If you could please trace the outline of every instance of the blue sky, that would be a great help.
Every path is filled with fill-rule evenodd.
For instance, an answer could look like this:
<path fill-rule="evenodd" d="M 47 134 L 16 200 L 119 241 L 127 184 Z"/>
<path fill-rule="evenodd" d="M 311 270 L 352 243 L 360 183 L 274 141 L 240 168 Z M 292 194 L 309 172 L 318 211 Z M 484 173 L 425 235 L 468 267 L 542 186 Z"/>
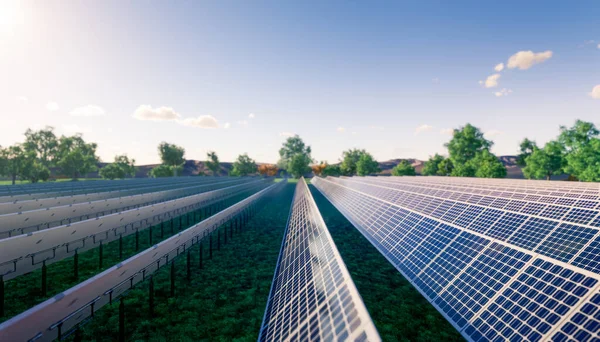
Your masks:
<path fill-rule="evenodd" d="M 14 1 L 0 2 L 0 101 L 3 108 L 0 145 L 5 146 L 22 140 L 25 129 L 53 125 L 60 134 L 83 133 L 88 140 L 98 142 L 101 159 L 108 161 L 116 154 L 126 153 L 141 163 L 159 162 L 156 147 L 163 140 L 185 147 L 189 159 L 205 159 L 206 150 L 215 150 L 225 162 L 245 152 L 260 162 L 277 162 L 279 147 L 288 134 L 297 133 L 312 146 L 314 159 L 335 162 L 346 148 L 365 148 L 381 160 L 412 157 L 424 159 L 437 152 L 444 152 L 443 144 L 449 139 L 448 130 L 469 122 L 481 128 L 495 143 L 493 151 L 499 155 L 516 154 L 519 141 L 526 136 L 542 143 L 557 136 L 559 124 L 570 125 L 578 118 L 600 124 L 600 1 L 507 1 L 500 3 L 476 1 L 152 1 Z M 504 63 L 501 72 L 494 69 L 499 63 Z"/>

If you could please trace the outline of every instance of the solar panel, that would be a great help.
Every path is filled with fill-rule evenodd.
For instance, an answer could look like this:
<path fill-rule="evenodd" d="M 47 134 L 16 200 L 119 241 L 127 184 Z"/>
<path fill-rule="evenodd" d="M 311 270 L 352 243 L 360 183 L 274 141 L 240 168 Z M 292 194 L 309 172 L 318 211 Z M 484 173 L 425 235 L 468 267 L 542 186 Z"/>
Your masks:
<path fill-rule="evenodd" d="M 313 183 L 398 270 L 429 300 L 464 337 L 471 341 L 539 340 L 599 340 L 600 320 L 600 233 L 594 222 L 598 221 L 597 199 L 589 199 L 598 193 L 598 185 L 571 186 L 562 185 L 552 188 L 553 183 L 543 182 L 511 181 L 431 177 L 393 177 L 382 179 L 356 177 L 352 178 L 314 178 Z M 590 198 L 583 201 L 572 200 L 569 196 L 580 196 L 587 192 Z M 513 186 L 518 187 L 520 194 L 513 198 L 517 191 L 510 191 Z M 511 193 L 511 198 L 499 196 Z M 544 197 L 553 200 L 544 202 Z"/>
<path fill-rule="evenodd" d="M 303 178 L 297 184 L 285 234 L 258 341 L 380 341 L 380 338 L 342 260 Z"/>

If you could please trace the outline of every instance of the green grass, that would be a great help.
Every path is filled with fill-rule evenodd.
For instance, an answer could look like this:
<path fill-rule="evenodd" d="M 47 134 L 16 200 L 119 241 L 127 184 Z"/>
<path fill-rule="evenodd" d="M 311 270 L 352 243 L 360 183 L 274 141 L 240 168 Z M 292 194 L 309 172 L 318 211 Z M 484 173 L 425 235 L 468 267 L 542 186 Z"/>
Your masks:
<path fill-rule="evenodd" d="M 314 186 L 310 186 L 314 198 L 333 239 L 378 330 L 383 341 L 463 341 L 462 337 L 443 317 L 371 244 Z"/>

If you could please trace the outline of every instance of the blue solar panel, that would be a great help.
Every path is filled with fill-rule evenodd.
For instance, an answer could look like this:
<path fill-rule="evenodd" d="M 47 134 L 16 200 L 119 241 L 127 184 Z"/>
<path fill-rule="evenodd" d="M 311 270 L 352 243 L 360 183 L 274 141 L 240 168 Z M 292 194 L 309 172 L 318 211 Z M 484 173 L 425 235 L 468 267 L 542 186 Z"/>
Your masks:
<path fill-rule="evenodd" d="M 304 180 L 302 178 L 297 185 L 287 227 L 258 341 L 381 341 L 379 336 L 340 256 Z"/>
<path fill-rule="evenodd" d="M 481 179 L 475 184 L 455 178 L 418 177 L 364 178 L 355 177 L 346 179 L 314 178 L 313 183 L 464 336 L 471 341 L 540 340 L 597 340 L 600 323 L 600 285 L 600 234 L 596 228 L 600 223 L 597 211 L 599 191 L 564 189 L 553 191 L 535 182 L 527 194 L 528 188 L 513 192 L 510 184 L 503 187 L 494 179 L 488 187 Z M 363 217 L 363 209 L 385 206 L 385 210 L 374 219 Z"/>

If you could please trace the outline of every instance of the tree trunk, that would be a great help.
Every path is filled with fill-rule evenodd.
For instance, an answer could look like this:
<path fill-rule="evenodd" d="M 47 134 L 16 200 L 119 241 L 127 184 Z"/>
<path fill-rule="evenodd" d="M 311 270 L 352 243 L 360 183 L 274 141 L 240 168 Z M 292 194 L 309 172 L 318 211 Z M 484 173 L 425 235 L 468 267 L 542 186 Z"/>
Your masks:
<path fill-rule="evenodd" d="M 173 167 L 173 177 L 177 177 L 177 170 L 176 165 L 171 166 Z"/>
<path fill-rule="evenodd" d="M 12 185 L 15 185 L 16 181 L 16 173 L 13 173 L 12 176 Z"/>

